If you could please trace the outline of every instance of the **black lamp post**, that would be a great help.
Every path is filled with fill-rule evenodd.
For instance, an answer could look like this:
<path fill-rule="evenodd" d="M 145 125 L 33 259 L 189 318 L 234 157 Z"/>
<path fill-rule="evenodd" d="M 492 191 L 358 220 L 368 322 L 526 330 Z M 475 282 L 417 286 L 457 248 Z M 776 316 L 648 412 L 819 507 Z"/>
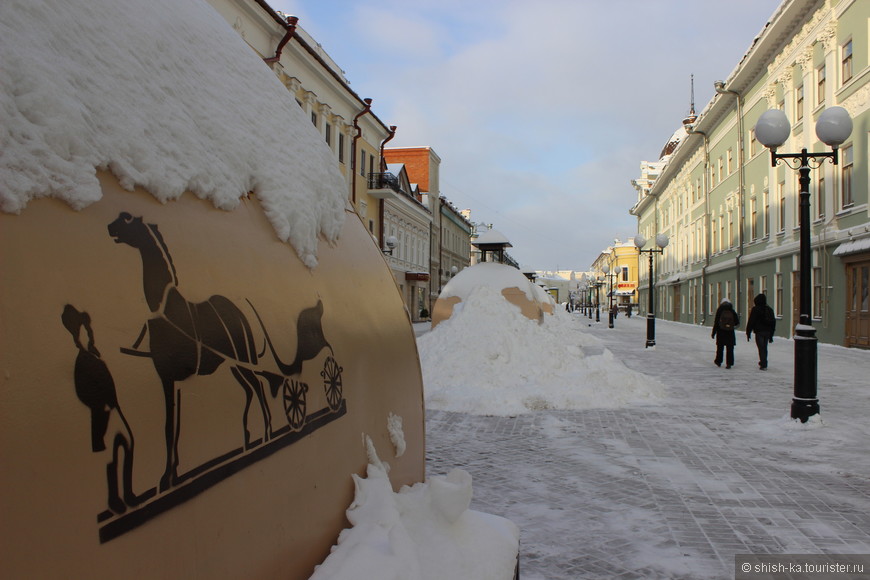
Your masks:
<path fill-rule="evenodd" d="M 647 329 L 646 348 L 655 346 L 655 291 L 654 268 L 654 254 L 657 253 L 663 254 L 664 248 L 668 245 L 669 241 L 668 237 L 663 234 L 657 234 L 655 239 L 658 249 L 654 248 L 643 250 L 642 248 L 646 245 L 647 241 L 644 236 L 639 234 L 634 239 L 634 243 L 640 253 L 648 253 L 649 259 L 649 303 L 647 317 Z"/>
<path fill-rule="evenodd" d="M 838 147 L 850 136 L 852 129 L 852 121 L 847 111 L 841 107 L 831 107 L 822 112 L 816 124 L 816 134 L 819 140 L 832 148 L 832 152 L 818 153 L 808 153 L 805 147 L 798 153 L 777 153 L 776 149 L 786 142 L 791 130 L 789 122 L 783 111 L 776 109 L 769 110 L 762 114 L 754 128 L 758 141 L 771 150 L 771 165 L 775 167 L 780 160 L 799 172 L 800 268 L 799 291 L 800 313 L 799 323 L 795 325 L 794 392 L 791 408 L 791 417 L 806 422 L 808 418 L 820 412 L 817 395 L 817 346 L 816 329 L 812 326 L 811 241 L 810 232 L 810 170 L 821 166 L 829 158 L 835 166 L 838 162 Z"/>
<path fill-rule="evenodd" d="M 595 288 L 595 283 L 594 279 L 589 281 L 588 286 L 587 307 L 588 317 L 591 321 L 592 317 L 593 291 Z"/>
<path fill-rule="evenodd" d="M 600 322 L 600 289 L 603 284 L 603 278 L 598 277 L 594 285 L 596 289 L 595 296 L 595 314 L 596 322 Z"/>
<path fill-rule="evenodd" d="M 610 289 L 608 295 L 608 306 L 609 328 L 614 328 L 613 298 L 613 278 L 619 276 L 615 270 L 611 272 L 609 266 L 605 265 L 602 269 L 608 279 Z"/>

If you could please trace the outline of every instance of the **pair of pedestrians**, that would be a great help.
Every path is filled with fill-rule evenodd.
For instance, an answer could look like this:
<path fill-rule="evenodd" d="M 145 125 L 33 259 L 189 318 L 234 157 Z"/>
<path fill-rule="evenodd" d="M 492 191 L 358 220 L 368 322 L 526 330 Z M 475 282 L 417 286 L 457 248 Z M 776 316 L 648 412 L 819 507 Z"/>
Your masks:
<path fill-rule="evenodd" d="M 715 316 L 711 335 L 716 341 L 716 355 L 713 363 L 720 367 L 724 361 L 728 370 L 734 365 L 734 347 L 736 343 L 736 328 L 739 324 L 739 317 L 728 298 L 722 300 Z M 754 300 L 755 305 L 751 310 L 746 328 L 747 341 L 751 341 L 751 336 L 754 330 L 759 359 L 758 365 L 761 370 L 766 370 L 768 363 L 768 344 L 773 342 L 773 337 L 776 322 L 774 312 L 767 304 L 766 296 L 762 293 L 757 295 Z"/>

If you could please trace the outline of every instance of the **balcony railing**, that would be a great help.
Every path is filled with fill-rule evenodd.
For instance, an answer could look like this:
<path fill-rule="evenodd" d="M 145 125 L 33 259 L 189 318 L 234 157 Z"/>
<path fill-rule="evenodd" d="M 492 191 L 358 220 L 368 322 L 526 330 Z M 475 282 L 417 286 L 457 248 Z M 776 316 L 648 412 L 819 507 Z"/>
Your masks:
<path fill-rule="evenodd" d="M 370 173 L 368 177 L 368 188 L 371 190 L 390 189 L 398 193 L 402 192 L 398 179 L 394 174 L 387 172 L 382 173 Z"/>

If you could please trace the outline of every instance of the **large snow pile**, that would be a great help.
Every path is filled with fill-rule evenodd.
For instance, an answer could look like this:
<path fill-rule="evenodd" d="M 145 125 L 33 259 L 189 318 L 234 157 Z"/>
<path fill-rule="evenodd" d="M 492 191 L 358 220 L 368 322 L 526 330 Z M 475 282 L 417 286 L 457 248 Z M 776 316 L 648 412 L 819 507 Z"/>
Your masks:
<path fill-rule="evenodd" d="M 537 298 L 535 288 L 521 272 L 515 268 L 497 262 L 482 262 L 464 269 L 450 280 L 441 291 L 439 298 L 459 297 L 463 299 L 479 286 L 486 286 L 499 289 L 508 288 L 517 288 L 525 293 L 530 301 Z"/>
<path fill-rule="evenodd" d="M 211 6 L 201 0 L 5 0 L 0 5 L 0 126 L 1 211 L 19 213 L 33 197 L 57 197 L 79 210 L 102 197 L 95 169 L 109 169 L 128 190 L 140 185 L 164 203 L 189 191 L 223 209 L 234 209 L 248 192 L 255 192 L 280 238 L 291 243 L 307 266 L 315 266 L 318 234 L 334 242 L 343 224 L 346 185 L 327 146 L 290 94 L 269 69 Z"/>
<path fill-rule="evenodd" d="M 582 331 L 582 322 L 559 309 L 540 324 L 525 317 L 497 291 L 486 286 L 480 286 L 472 291 L 450 318 L 418 338 L 426 404 L 427 408 L 491 415 L 510 415 L 544 409 L 612 408 L 664 396 L 664 387 L 657 381 L 627 368 L 596 338 Z"/>
<path fill-rule="evenodd" d="M 353 474 L 356 492 L 354 502 L 347 511 L 347 516 L 353 527 L 342 531 L 330 555 L 315 571 L 310 580 L 439 580 L 450 579 L 505 580 L 513 576 L 518 548 L 519 530 L 508 520 L 468 509 L 472 495 L 471 476 L 463 470 L 455 469 L 445 476 L 438 476 L 394 493 L 388 478 L 389 467 L 378 459 L 371 440 L 366 436 L 369 458 L 366 479 Z"/>

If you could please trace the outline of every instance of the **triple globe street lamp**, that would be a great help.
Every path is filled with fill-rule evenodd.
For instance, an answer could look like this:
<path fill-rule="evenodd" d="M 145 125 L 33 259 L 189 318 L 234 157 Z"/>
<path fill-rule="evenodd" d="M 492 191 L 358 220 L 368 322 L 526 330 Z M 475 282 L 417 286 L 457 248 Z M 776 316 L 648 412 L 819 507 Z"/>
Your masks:
<path fill-rule="evenodd" d="M 791 407 L 791 417 L 805 422 L 820 411 L 817 395 L 817 344 L 816 331 L 812 324 L 811 309 L 812 305 L 811 282 L 812 269 L 810 227 L 810 170 L 819 167 L 829 158 L 834 165 L 838 165 L 838 148 L 850 136 L 852 129 L 852 119 L 844 108 L 835 106 L 827 109 L 820 114 L 816 126 L 816 134 L 819 140 L 832 148 L 831 152 L 809 153 L 805 147 L 798 153 L 777 153 L 777 149 L 785 143 L 792 129 L 784 111 L 772 108 L 761 115 L 755 127 L 756 139 L 771 151 L 771 166 L 776 167 L 780 161 L 799 172 L 799 201 L 800 257 L 799 292 L 800 318 L 795 328 L 794 343 L 794 394 Z"/>
<path fill-rule="evenodd" d="M 664 248 L 668 245 L 669 241 L 668 237 L 663 234 L 657 234 L 655 238 L 655 242 L 659 249 L 651 248 L 646 250 L 642 249 L 647 243 L 647 239 L 643 235 L 639 234 L 634 238 L 634 243 L 640 253 L 648 253 L 649 257 L 649 298 L 647 317 L 647 329 L 646 348 L 655 346 L 655 292 L 654 263 L 653 254 L 658 253 L 663 254 Z"/>

